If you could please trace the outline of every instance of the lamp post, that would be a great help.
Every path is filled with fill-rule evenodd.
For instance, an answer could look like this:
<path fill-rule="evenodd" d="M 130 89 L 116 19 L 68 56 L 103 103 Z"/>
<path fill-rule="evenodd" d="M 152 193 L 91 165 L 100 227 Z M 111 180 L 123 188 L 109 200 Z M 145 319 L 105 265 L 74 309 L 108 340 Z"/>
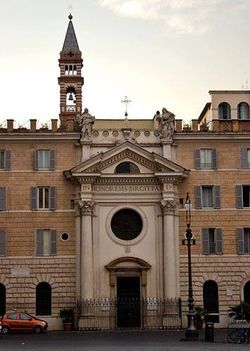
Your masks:
<path fill-rule="evenodd" d="M 195 243 L 195 239 L 193 239 L 193 235 L 191 227 L 191 203 L 189 195 L 189 193 L 187 193 L 185 204 L 186 212 L 186 232 L 185 236 L 186 238 L 182 240 L 182 245 L 186 245 L 188 249 L 188 312 L 187 317 L 188 321 L 188 325 L 187 329 L 185 333 L 185 340 L 189 341 L 194 341 L 198 340 L 199 334 L 199 333 L 194 324 L 194 318 L 195 314 L 194 307 L 193 290 L 192 283 L 192 271 L 191 250 L 191 246 L 196 244 Z"/>

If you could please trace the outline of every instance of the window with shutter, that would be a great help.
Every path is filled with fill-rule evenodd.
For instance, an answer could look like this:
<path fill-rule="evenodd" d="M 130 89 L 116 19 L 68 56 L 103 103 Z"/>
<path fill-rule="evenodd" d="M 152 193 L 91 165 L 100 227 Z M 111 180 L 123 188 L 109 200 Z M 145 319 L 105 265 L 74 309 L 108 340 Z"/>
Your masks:
<path fill-rule="evenodd" d="M 206 255 L 211 254 L 222 254 L 222 232 L 221 228 L 202 228 L 202 253 Z"/>
<path fill-rule="evenodd" d="M 36 235 L 36 252 L 37 256 L 41 256 L 56 255 L 56 230 L 44 229 L 38 229 Z"/>
<path fill-rule="evenodd" d="M 42 150 L 35 150 L 34 155 L 34 169 L 37 170 L 54 170 L 55 168 L 55 154 L 54 150 L 40 149 Z"/>
<path fill-rule="evenodd" d="M 2 229 L 0 229 L 0 256 L 5 256 L 6 254 L 6 234 L 4 230 Z"/>
<path fill-rule="evenodd" d="M 250 228 L 237 228 L 236 232 L 237 236 L 237 253 L 240 254 L 249 254 L 250 252 Z"/>
<path fill-rule="evenodd" d="M 195 201 L 195 208 L 219 208 L 221 207 L 220 200 L 220 186 L 204 185 L 200 185 L 202 186 L 196 186 L 194 187 Z"/>
<path fill-rule="evenodd" d="M 244 148 L 243 147 L 240 151 L 240 167 L 244 169 L 246 169 L 250 168 L 250 149 Z"/>
<path fill-rule="evenodd" d="M 215 169 L 216 167 L 216 150 L 214 149 L 201 149 L 200 152 L 200 169 L 208 170 L 209 169 Z"/>
<path fill-rule="evenodd" d="M 0 170 L 10 170 L 10 160 L 11 154 L 9 150 L 0 150 Z"/>
<path fill-rule="evenodd" d="M 42 187 L 38 186 L 40 187 L 32 187 L 31 190 L 31 209 L 34 210 L 46 210 L 50 209 L 51 210 L 55 210 L 56 208 L 56 188 L 54 187 Z"/>

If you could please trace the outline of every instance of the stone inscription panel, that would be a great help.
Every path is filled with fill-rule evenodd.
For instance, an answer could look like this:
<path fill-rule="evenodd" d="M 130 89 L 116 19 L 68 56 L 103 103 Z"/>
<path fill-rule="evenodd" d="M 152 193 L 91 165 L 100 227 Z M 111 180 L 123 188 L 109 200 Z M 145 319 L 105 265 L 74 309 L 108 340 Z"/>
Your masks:
<path fill-rule="evenodd" d="M 94 185 L 93 190 L 97 192 L 119 192 L 123 193 L 136 192 L 160 192 L 163 190 L 162 189 L 161 185 Z"/>

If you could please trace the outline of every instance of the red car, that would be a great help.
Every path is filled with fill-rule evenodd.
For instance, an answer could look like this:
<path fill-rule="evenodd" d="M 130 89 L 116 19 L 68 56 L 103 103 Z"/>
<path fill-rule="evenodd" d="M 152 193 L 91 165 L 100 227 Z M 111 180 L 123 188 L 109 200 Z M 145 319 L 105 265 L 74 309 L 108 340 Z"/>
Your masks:
<path fill-rule="evenodd" d="M 2 333 L 5 334 L 9 332 L 7 331 L 31 331 L 37 334 L 42 333 L 46 333 L 48 325 L 46 321 L 37 318 L 27 313 L 21 312 L 10 312 L 4 314 L 1 319 L 0 324 L 2 328 Z"/>

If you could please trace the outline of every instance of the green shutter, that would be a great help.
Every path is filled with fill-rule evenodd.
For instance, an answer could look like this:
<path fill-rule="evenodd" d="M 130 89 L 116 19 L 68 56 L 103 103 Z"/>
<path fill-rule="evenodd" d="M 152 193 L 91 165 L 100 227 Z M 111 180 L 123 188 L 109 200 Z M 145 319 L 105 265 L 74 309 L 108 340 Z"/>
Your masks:
<path fill-rule="evenodd" d="M 34 170 L 38 170 L 39 169 L 38 160 L 38 154 L 39 150 L 35 150 L 34 153 Z"/>
<path fill-rule="evenodd" d="M 242 185 L 236 185 L 235 188 L 235 204 L 236 208 L 243 208 L 243 194 Z"/>
<path fill-rule="evenodd" d="M 216 149 L 213 149 L 211 150 L 212 154 L 212 168 L 215 169 L 217 168 L 217 156 Z"/>
<path fill-rule="evenodd" d="M 2 229 L 0 229 L 0 256 L 5 256 L 6 254 L 6 235 L 4 230 Z"/>
<path fill-rule="evenodd" d="M 6 209 L 6 188 L 4 187 L 0 187 L 0 211 L 5 211 Z"/>
<path fill-rule="evenodd" d="M 194 152 L 194 167 L 195 169 L 199 169 L 201 168 L 200 161 L 200 151 L 199 149 L 195 149 Z"/>
<path fill-rule="evenodd" d="M 51 250 L 50 254 L 52 255 L 56 255 L 56 230 L 51 230 Z"/>
<path fill-rule="evenodd" d="M 201 186 L 196 186 L 194 187 L 195 203 L 195 208 L 200 209 L 202 208 L 201 199 Z"/>
<path fill-rule="evenodd" d="M 30 204 L 31 210 L 37 210 L 37 187 L 31 187 L 30 192 Z"/>
<path fill-rule="evenodd" d="M 56 188 L 54 187 L 50 187 L 49 190 L 49 209 L 51 210 L 55 210 L 56 208 Z"/>
<path fill-rule="evenodd" d="M 220 186 L 214 186 L 213 189 L 213 207 L 215 208 L 219 208 L 221 207 L 220 200 Z"/>
<path fill-rule="evenodd" d="M 44 254 L 43 249 L 43 231 L 42 229 L 38 229 L 36 233 L 36 255 L 38 256 L 42 256 Z"/>
<path fill-rule="evenodd" d="M 50 150 L 50 168 L 51 172 L 53 170 L 55 170 L 55 152 L 54 150 Z"/>
<path fill-rule="evenodd" d="M 244 169 L 245 169 L 249 168 L 248 159 L 248 149 L 244 148 L 243 147 L 240 151 L 240 167 Z"/>
<path fill-rule="evenodd" d="M 6 150 L 5 153 L 5 170 L 10 170 L 11 168 L 11 155 L 10 150 Z"/>
<path fill-rule="evenodd" d="M 237 228 L 236 232 L 237 238 L 237 253 L 240 254 L 244 254 L 244 229 L 242 228 Z"/>
<path fill-rule="evenodd" d="M 222 254 L 223 250 L 222 252 L 222 229 L 220 228 L 216 228 L 214 233 L 215 237 L 215 253 L 218 254 Z"/>
<path fill-rule="evenodd" d="M 202 228 L 202 254 L 206 255 L 210 254 L 209 236 L 209 229 L 207 228 Z"/>

